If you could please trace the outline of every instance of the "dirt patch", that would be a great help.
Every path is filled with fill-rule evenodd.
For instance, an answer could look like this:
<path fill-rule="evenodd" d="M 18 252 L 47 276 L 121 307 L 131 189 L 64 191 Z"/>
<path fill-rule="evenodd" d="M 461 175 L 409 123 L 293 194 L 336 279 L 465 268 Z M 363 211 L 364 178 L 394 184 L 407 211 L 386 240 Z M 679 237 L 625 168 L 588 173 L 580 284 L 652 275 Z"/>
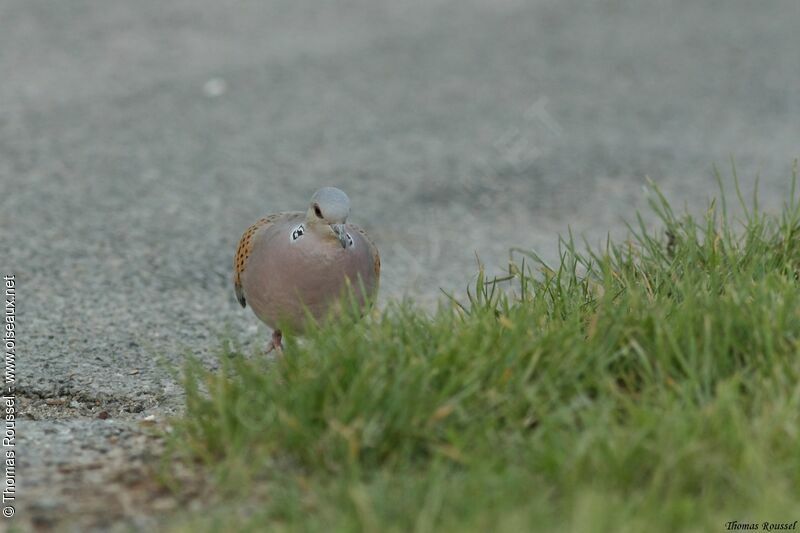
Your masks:
<path fill-rule="evenodd" d="M 186 497 L 179 501 L 159 479 L 165 432 L 169 430 L 168 420 L 147 412 L 153 405 L 141 400 L 102 398 L 81 394 L 62 395 L 53 397 L 23 390 L 19 396 L 20 480 L 18 507 L 14 525 L 24 530 L 39 531 L 69 531 L 151 529 L 158 523 L 158 517 L 191 503 Z"/>

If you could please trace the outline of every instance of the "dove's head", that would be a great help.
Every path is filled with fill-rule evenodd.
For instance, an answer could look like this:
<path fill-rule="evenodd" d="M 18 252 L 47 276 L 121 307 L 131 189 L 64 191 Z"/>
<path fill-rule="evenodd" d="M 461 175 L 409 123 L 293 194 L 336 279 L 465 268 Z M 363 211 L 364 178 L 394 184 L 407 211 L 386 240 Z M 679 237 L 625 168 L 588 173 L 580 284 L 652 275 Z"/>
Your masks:
<path fill-rule="evenodd" d="M 350 201 L 347 195 L 340 189 L 333 187 L 323 187 L 315 192 L 311 199 L 306 218 L 309 225 L 317 225 L 324 224 L 329 226 L 342 245 L 342 247 L 346 247 L 347 243 L 347 238 L 344 226 L 350 211 Z"/>

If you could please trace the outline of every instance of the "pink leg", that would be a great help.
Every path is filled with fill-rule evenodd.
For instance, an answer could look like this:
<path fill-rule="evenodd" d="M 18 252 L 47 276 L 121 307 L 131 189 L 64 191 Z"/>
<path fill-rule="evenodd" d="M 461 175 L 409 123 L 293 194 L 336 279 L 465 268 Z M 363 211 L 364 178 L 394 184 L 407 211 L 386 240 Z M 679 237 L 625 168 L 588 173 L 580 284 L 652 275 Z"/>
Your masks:
<path fill-rule="evenodd" d="M 281 330 L 277 329 L 273 331 L 271 340 L 267 347 L 265 354 L 267 354 L 275 350 L 278 355 L 282 355 L 283 351 L 282 342 L 282 335 Z"/>

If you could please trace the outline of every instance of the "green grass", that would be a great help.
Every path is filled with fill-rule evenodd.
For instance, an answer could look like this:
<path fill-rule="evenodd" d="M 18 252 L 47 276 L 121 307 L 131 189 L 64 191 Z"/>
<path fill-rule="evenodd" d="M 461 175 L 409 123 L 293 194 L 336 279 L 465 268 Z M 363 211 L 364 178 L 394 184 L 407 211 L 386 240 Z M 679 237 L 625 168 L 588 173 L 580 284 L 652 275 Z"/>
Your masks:
<path fill-rule="evenodd" d="M 531 253 L 510 268 L 506 280 L 489 282 L 482 270 L 465 302 L 444 301 L 436 313 L 426 314 L 410 302 L 394 303 L 365 321 L 345 316 L 316 328 L 303 343 L 288 342 L 285 357 L 273 363 L 260 356 L 242 356 L 225 343 L 218 372 L 210 372 L 194 361 L 185 368 L 186 414 L 173 427 L 171 462 L 209 473 L 210 498 L 204 511 L 180 517 L 175 530 L 430 531 L 724 531 L 726 522 L 795 521 L 800 510 L 800 208 L 793 188 L 783 212 L 769 215 L 747 205 L 740 223 L 729 220 L 725 203 L 711 205 L 702 219 L 676 214 L 656 190 L 651 201 L 663 227 L 651 234 L 642 223 L 632 228 L 630 241 L 607 244 L 603 250 L 579 251 L 571 239 L 561 240 L 561 262 L 551 269 Z M 179 492 L 188 489 L 169 477 Z"/>

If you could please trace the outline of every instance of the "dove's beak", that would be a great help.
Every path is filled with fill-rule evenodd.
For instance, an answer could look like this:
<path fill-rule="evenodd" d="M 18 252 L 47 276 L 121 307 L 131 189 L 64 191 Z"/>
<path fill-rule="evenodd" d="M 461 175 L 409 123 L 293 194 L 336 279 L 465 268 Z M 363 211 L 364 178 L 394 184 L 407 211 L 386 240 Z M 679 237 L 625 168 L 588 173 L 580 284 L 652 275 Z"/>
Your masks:
<path fill-rule="evenodd" d="M 342 246 L 342 248 L 346 248 L 347 242 L 347 236 L 344 224 L 331 224 L 331 227 L 334 233 L 340 242 Z"/>

